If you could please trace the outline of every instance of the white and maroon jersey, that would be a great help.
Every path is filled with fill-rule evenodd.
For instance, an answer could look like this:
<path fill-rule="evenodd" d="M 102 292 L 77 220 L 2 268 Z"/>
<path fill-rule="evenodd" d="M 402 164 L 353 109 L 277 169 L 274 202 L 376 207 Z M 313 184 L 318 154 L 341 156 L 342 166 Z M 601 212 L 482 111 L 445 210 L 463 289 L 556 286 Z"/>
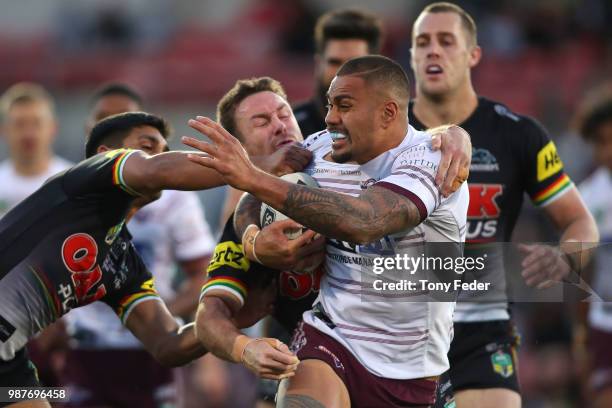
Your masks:
<path fill-rule="evenodd" d="M 357 196 L 372 185 L 387 188 L 410 199 L 420 211 L 423 222 L 414 228 L 387 236 L 367 246 L 328 240 L 326 263 L 318 300 L 335 327 L 332 328 L 309 311 L 304 314 L 304 321 L 343 344 L 373 374 L 386 378 L 403 379 L 419 378 L 442 374 L 449 366 L 447 355 L 452 336 L 454 302 L 432 302 L 386 301 L 382 294 L 379 301 L 363 301 L 362 296 L 367 289 L 361 284 L 362 265 L 373 248 L 385 247 L 385 255 L 406 254 L 419 255 L 425 242 L 461 242 L 465 240 L 467 211 L 469 199 L 467 184 L 448 198 L 443 198 L 433 182 L 441 154 L 431 150 L 430 135 L 410 127 L 401 144 L 363 165 L 334 163 L 323 159 L 331 150 L 331 139 L 327 131 L 311 136 L 304 145 L 314 152 L 313 163 L 305 171 L 314 177 L 322 188 L 353 196 Z"/>
<path fill-rule="evenodd" d="M 209 227 L 204 217 L 204 213 L 199 199 L 195 192 L 165 190 L 160 199 L 141 208 L 126 225 L 133 237 L 132 241 L 137 251 L 155 278 L 155 284 L 162 299 L 167 302 L 173 299 L 175 295 L 174 284 L 176 280 L 177 262 L 191 260 L 212 254 L 215 243 Z M 93 304 L 86 308 L 77 309 L 66 317 L 70 333 L 76 338 L 78 347 L 93 348 L 128 348 L 141 347 L 140 342 L 116 319 L 111 309 L 102 304 Z"/>
<path fill-rule="evenodd" d="M 602 167 L 581 183 L 579 189 L 584 201 L 595 219 L 600 233 L 600 240 L 601 244 L 597 250 L 594 261 L 595 269 L 593 284 L 594 291 L 603 299 L 612 299 L 612 281 L 609 277 L 610 269 L 612 262 L 612 204 L 612 171 Z M 612 302 L 591 302 L 588 316 L 590 325 L 601 330 L 612 332 Z"/>
<path fill-rule="evenodd" d="M 72 167 L 73 163 L 56 156 L 51 159 L 48 169 L 44 172 L 40 174 L 32 176 L 24 176 L 16 172 L 14 164 L 11 160 L 6 160 L 0 163 L 0 218 L 18 204 L 41 187 L 45 181 L 55 174 Z"/>

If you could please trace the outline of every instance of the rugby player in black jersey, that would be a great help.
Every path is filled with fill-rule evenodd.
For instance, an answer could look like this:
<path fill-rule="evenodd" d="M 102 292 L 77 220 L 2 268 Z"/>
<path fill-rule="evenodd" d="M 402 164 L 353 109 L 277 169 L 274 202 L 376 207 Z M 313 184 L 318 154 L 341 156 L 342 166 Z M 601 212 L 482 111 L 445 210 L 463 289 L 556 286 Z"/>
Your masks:
<path fill-rule="evenodd" d="M 152 278 L 133 246 L 125 223 L 131 212 L 155 198 L 164 189 L 200 190 L 223 184 L 216 171 L 208 171 L 189 161 L 185 152 L 171 152 L 150 156 L 145 151 L 158 151 L 160 144 L 165 146 L 168 129 L 164 120 L 154 115 L 138 112 L 112 116 L 100 122 L 92 129 L 86 144 L 86 160 L 48 180 L 40 189 L 6 215 L 0 223 L 0 386 L 38 386 L 35 369 L 27 357 L 24 347 L 30 338 L 73 308 L 100 300 L 112 307 L 122 321 L 160 363 L 171 366 L 184 364 L 204 354 L 205 350 L 196 338 L 192 325 L 180 327 L 157 295 Z M 309 161 L 309 154 L 297 146 L 289 146 L 264 159 L 269 172 L 284 166 L 289 173 Z M 45 401 L 35 401 L 32 406 L 49 406 Z M 200 128 L 199 123 L 191 121 L 192 128 Z"/>
<path fill-rule="evenodd" d="M 317 295 L 322 270 L 318 268 L 304 274 L 292 271 L 307 269 L 321 261 L 324 239 L 315 239 L 313 231 L 307 231 L 296 240 L 289 240 L 283 232 L 299 225 L 290 220 L 273 223 L 260 230 L 256 250 L 237 234 L 231 218 L 226 225 L 208 269 L 209 279 L 202 289 L 201 301 L 196 320 L 198 336 L 209 351 L 226 360 L 241 363 L 263 378 L 278 379 L 293 375 L 297 361 L 285 345 L 273 339 L 252 339 L 240 333 L 239 327 L 252 324 L 271 313 L 288 332 L 293 331 L 304 311 L 309 309 Z M 217 121 L 238 138 L 250 156 L 271 154 L 285 143 L 302 141 L 302 136 L 286 99 L 286 95 L 280 83 L 270 78 L 264 77 L 240 81 L 220 100 L 217 110 Z M 435 138 L 437 146 L 443 145 L 444 159 L 443 171 L 438 174 L 440 184 L 457 174 L 461 164 L 467 165 L 471 146 L 465 132 L 451 130 Z M 450 192 L 451 183 L 442 187 Z M 250 234 L 258 231 L 250 229 Z"/>
<path fill-rule="evenodd" d="M 471 83 L 470 70 L 478 64 L 482 52 L 476 41 L 476 26 L 472 18 L 460 7 L 449 3 L 433 3 L 424 9 L 413 26 L 411 63 L 416 77 L 416 97 L 409 108 L 409 121 L 417 130 L 452 122 L 461 126 L 472 136 L 473 154 L 469 180 L 470 200 L 465 256 L 470 256 L 470 245 L 509 241 L 525 194 L 550 217 L 561 235 L 559 247 L 539 245 L 519 245 L 524 255 L 521 272 L 527 286 L 545 287 L 569 274 L 572 261 L 566 257 L 572 250 L 571 241 L 598 242 L 597 227 L 573 184 L 565 173 L 554 144 L 542 126 L 532 119 L 512 112 L 502 104 L 477 95 Z M 450 351 L 450 379 L 456 394 L 458 408 L 498 407 L 520 407 L 516 354 L 517 340 L 505 301 L 478 303 L 479 297 L 464 297 L 460 294 L 455 316 L 455 335 Z M 488 262 L 488 267 L 479 280 L 489 282 L 505 278 L 501 259 L 498 263 Z M 448 400 L 444 395 L 438 402 L 441 408 Z"/>
<path fill-rule="evenodd" d="M 352 58 L 364 56 L 370 54 L 379 54 L 383 40 L 383 30 L 381 20 L 376 16 L 363 10 L 355 9 L 337 9 L 326 13 L 319 17 L 315 25 L 314 34 L 315 53 L 314 57 L 315 67 L 315 84 L 314 94 L 311 99 L 296 105 L 293 110 L 301 131 L 305 138 L 326 128 L 325 120 L 327 100 L 326 93 L 332 80 L 341 65 Z"/>

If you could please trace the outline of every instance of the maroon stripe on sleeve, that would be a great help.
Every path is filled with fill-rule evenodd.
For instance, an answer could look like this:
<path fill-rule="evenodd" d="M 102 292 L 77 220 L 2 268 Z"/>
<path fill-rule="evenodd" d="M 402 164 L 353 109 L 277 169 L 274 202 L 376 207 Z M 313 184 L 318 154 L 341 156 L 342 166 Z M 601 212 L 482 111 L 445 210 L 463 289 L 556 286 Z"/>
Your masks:
<path fill-rule="evenodd" d="M 373 185 L 379 186 L 390 190 L 407 198 L 413 202 L 417 208 L 419 212 L 421 222 L 427 218 L 427 209 L 425 205 L 421 199 L 417 195 L 412 192 L 401 187 L 395 184 L 382 181 Z"/>

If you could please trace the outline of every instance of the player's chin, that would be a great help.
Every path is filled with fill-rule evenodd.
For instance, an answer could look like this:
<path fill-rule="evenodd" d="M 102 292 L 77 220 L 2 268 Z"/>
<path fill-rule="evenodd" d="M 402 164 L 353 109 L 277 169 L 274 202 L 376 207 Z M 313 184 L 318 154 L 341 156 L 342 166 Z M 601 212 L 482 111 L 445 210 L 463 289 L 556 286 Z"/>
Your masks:
<path fill-rule="evenodd" d="M 332 149 L 331 156 L 334 161 L 338 163 L 345 163 L 352 160 L 352 151 L 350 147 L 351 146 L 346 145 L 340 148 L 332 147 Z"/>

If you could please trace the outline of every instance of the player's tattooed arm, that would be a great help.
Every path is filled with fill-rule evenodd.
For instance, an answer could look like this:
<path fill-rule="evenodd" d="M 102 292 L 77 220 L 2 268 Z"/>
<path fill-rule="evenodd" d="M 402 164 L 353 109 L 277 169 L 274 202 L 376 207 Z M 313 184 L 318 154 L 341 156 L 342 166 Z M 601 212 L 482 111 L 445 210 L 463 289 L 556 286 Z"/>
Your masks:
<path fill-rule="evenodd" d="M 317 188 L 313 188 L 291 184 L 289 188 L 284 202 L 280 211 L 289 217 L 328 237 L 336 238 L 351 242 L 365 244 L 378 239 L 386 235 L 416 226 L 422 221 L 420 213 L 416 205 L 409 199 L 384 187 L 374 186 L 369 188 L 357 198 Z"/>

